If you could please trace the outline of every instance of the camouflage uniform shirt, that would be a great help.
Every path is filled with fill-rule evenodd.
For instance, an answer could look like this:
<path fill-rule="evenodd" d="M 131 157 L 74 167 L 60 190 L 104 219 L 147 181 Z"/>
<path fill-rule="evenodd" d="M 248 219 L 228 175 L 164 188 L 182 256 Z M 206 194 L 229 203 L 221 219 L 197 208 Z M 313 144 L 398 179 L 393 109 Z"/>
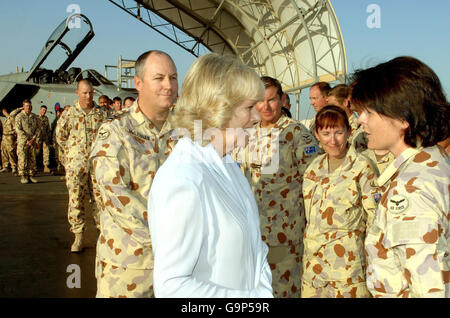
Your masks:
<path fill-rule="evenodd" d="M 394 155 L 390 152 L 379 158 L 375 155 L 375 152 L 371 149 L 367 149 L 363 151 L 362 150 L 361 154 L 367 157 L 371 164 L 373 169 L 376 173 L 378 178 L 384 171 L 395 159 Z"/>
<path fill-rule="evenodd" d="M 21 110 L 20 108 L 18 109 L 16 109 L 10 113 L 8 117 L 5 119 L 3 127 L 3 135 L 14 135 L 15 133 L 15 119 L 17 115 Z"/>
<path fill-rule="evenodd" d="M 318 154 L 319 147 L 305 126 L 295 120 L 282 115 L 273 128 L 266 130 L 257 123 L 255 132 L 250 138 L 249 144 L 245 149 L 245 156 L 242 149 L 238 153 L 236 161 L 241 163 L 241 168 L 244 172 L 250 184 L 259 208 L 261 223 L 262 239 L 270 246 L 287 246 L 301 244 L 305 224 L 302 191 L 303 174 L 307 166 Z"/>
<path fill-rule="evenodd" d="M 382 196 L 373 225 L 369 230 L 365 245 L 368 263 L 367 274 L 367 285 L 372 294 L 377 297 L 450 297 L 450 234 L 449 223 L 450 219 L 449 192 L 450 182 L 449 157 L 441 148 L 436 146 L 427 148 L 409 148 L 402 152 L 378 179 L 378 184 L 387 186 L 387 190 Z"/>
<path fill-rule="evenodd" d="M 153 269 L 153 258 L 151 240 L 148 225 L 148 215 L 147 206 L 149 191 L 157 170 L 167 158 L 174 145 L 169 122 L 166 121 L 160 132 L 153 124 L 141 111 L 136 101 L 127 111 L 122 113 L 117 117 L 104 123 L 101 128 L 91 154 L 91 158 L 96 180 L 101 195 L 100 228 L 101 232 L 97 244 L 97 256 L 99 260 L 117 267 L 139 269 Z"/>
<path fill-rule="evenodd" d="M 40 137 L 40 141 L 49 144 L 51 140 L 51 133 L 49 121 L 48 117 L 44 115 L 45 116 L 41 116 L 39 115 L 38 117 L 40 121 L 40 133 L 41 131 Z"/>
<path fill-rule="evenodd" d="M 56 131 L 56 136 L 58 144 L 64 151 L 65 163 L 64 163 L 66 170 L 79 169 L 83 168 L 87 169 L 88 165 L 88 159 L 92 145 L 97 135 L 98 130 L 103 121 L 106 119 L 106 112 L 100 107 L 95 105 L 88 114 L 81 107 L 76 100 L 75 105 L 64 111 L 57 122 Z"/>
<path fill-rule="evenodd" d="M 40 121 L 37 115 L 33 113 L 31 113 L 28 115 L 23 111 L 16 116 L 15 120 L 15 124 L 18 140 L 18 142 L 25 142 L 28 140 L 32 140 L 39 143 L 40 127 Z"/>
<path fill-rule="evenodd" d="M 303 191 L 307 223 L 305 232 L 303 262 L 303 280 L 307 281 L 316 288 L 325 286 L 328 282 L 338 282 L 342 284 L 355 284 L 365 281 L 365 266 L 364 243 L 367 222 L 372 219 L 375 213 L 378 188 L 374 187 L 375 174 L 366 158 L 358 154 L 351 146 L 343 163 L 333 172 L 329 173 L 327 153 L 317 157 L 306 170 L 304 178 Z"/>

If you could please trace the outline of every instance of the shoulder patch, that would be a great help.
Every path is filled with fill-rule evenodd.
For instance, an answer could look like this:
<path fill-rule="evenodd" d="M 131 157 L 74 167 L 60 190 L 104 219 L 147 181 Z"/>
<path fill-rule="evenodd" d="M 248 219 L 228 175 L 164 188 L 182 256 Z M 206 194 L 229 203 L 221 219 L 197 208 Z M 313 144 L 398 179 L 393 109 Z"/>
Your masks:
<path fill-rule="evenodd" d="M 104 140 L 105 140 L 110 136 L 110 132 L 109 129 L 107 129 L 103 127 L 99 130 L 98 135 L 99 139 Z"/>
<path fill-rule="evenodd" d="M 315 146 L 307 146 L 309 147 L 304 147 L 304 150 L 306 154 L 312 154 L 317 152 L 317 151 Z"/>
<path fill-rule="evenodd" d="M 302 135 L 303 140 L 307 143 L 311 143 L 313 140 L 313 138 L 311 134 L 307 132 L 303 132 Z"/>
<path fill-rule="evenodd" d="M 407 210 L 409 206 L 409 202 L 406 196 L 398 194 L 396 194 L 389 199 L 387 205 L 389 212 L 393 213 L 394 214 L 398 214 L 403 212 Z"/>
<path fill-rule="evenodd" d="M 117 127 L 115 127 L 109 122 L 104 122 L 100 127 L 95 140 L 92 146 L 90 157 L 99 157 L 103 156 L 110 157 L 116 157 L 118 153 L 122 146 L 121 138 L 117 134 Z"/>
<path fill-rule="evenodd" d="M 376 203 L 378 203 L 381 198 L 381 193 L 376 193 L 372 195 L 374 196 L 373 197 Z"/>

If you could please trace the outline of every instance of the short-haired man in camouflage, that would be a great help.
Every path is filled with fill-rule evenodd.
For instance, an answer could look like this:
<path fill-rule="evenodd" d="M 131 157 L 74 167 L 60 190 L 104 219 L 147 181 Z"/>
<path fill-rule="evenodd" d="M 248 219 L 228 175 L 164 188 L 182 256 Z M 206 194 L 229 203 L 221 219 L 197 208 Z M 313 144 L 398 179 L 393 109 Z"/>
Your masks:
<path fill-rule="evenodd" d="M 178 94 L 177 70 L 173 61 L 166 53 L 159 51 L 150 51 L 141 55 L 136 62 L 135 86 L 138 91 L 138 98 L 130 108 L 102 125 L 92 151 L 91 158 L 96 180 L 101 197 L 98 203 L 101 207 L 100 218 L 100 236 L 97 244 L 96 263 L 97 297 L 153 297 L 153 255 L 148 223 L 147 201 L 152 182 L 156 172 L 168 156 L 175 144 L 171 136 L 171 127 L 167 119 Z"/>
<path fill-rule="evenodd" d="M 301 261 L 303 250 L 303 235 L 305 227 L 305 218 L 302 192 L 303 174 L 307 166 L 318 154 L 319 147 L 315 140 L 306 127 L 297 121 L 282 115 L 281 107 L 284 99 L 280 83 L 276 79 L 269 77 L 262 77 L 266 89 L 264 101 L 255 105 L 262 120 L 255 126 L 255 132 L 251 133 L 249 143 L 245 149 L 241 149 L 236 155 L 236 161 L 240 163 L 253 191 L 260 213 L 262 239 L 269 245 L 268 261 L 272 271 L 272 286 L 275 297 L 300 297 L 301 289 Z"/>
<path fill-rule="evenodd" d="M 94 92 L 92 84 L 89 80 L 83 79 L 78 84 L 76 92 L 78 99 L 75 104 L 63 112 L 56 126 L 56 136 L 58 144 L 64 151 L 65 160 L 64 164 L 66 171 L 66 184 L 69 196 L 68 215 L 68 219 L 70 226 L 70 230 L 75 236 L 75 240 L 71 247 L 71 252 L 80 252 L 83 248 L 83 235 L 86 225 L 85 218 L 86 212 L 91 212 L 98 227 L 98 211 L 95 202 L 91 177 L 92 172 L 89 167 L 88 160 L 91 149 L 101 123 L 106 119 L 106 112 L 104 108 L 97 106 L 93 100 Z"/>
<path fill-rule="evenodd" d="M 34 177 L 37 170 L 36 165 L 36 150 L 39 146 L 40 128 L 40 122 L 37 115 L 32 112 L 32 104 L 30 100 L 25 100 L 23 103 L 23 110 L 15 117 L 15 122 L 17 137 L 18 174 L 21 178 L 20 182 L 24 184 L 31 182 L 36 184 L 38 181 Z"/>

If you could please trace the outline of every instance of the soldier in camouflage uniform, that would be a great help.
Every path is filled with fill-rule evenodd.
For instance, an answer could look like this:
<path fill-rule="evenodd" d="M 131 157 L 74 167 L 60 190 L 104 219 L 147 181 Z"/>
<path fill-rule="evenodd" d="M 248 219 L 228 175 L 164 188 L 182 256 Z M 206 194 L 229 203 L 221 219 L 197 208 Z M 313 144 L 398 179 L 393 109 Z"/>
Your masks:
<path fill-rule="evenodd" d="M 359 120 L 367 133 L 369 149 L 380 150 L 389 150 L 396 158 L 384 171 L 376 182 L 387 189 L 382 195 L 375 218 L 366 238 L 365 246 L 367 257 L 367 286 L 374 297 L 450 297 L 450 168 L 450 161 L 446 152 L 436 144 L 440 141 L 449 137 L 450 105 L 447 101 L 438 77 L 429 67 L 420 61 L 411 57 L 399 57 L 368 69 L 356 72 L 352 97 L 352 101 L 362 109 Z"/>
<path fill-rule="evenodd" d="M 15 129 L 15 118 L 18 113 L 22 110 L 22 107 L 13 110 L 9 115 L 6 109 L 2 109 L 3 114 L 5 118 L 3 130 L 3 136 L 1 144 L 1 149 L 2 163 L 3 167 L 0 172 L 7 172 L 10 167 L 14 175 L 18 174 L 17 173 L 17 137 Z"/>
<path fill-rule="evenodd" d="M 47 111 L 47 106 L 42 105 L 40 109 L 40 114 L 38 117 L 40 121 L 40 133 L 41 131 L 40 139 L 40 143 L 38 151 L 36 153 L 36 158 L 42 152 L 43 163 L 44 167 L 44 173 L 49 173 L 51 172 L 49 168 L 50 164 L 50 148 L 51 134 L 49 120 L 47 116 L 45 115 Z"/>
<path fill-rule="evenodd" d="M 18 173 L 21 178 L 20 182 L 24 184 L 31 182 L 36 184 L 38 181 L 34 176 L 37 171 L 36 162 L 36 150 L 39 146 L 40 126 L 40 122 L 38 116 L 32 112 L 32 105 L 30 100 L 25 100 L 23 103 L 23 110 L 15 117 L 15 125 L 17 136 L 17 138 Z"/>
<path fill-rule="evenodd" d="M 96 265 L 97 297 L 153 297 L 153 255 L 148 223 L 147 201 L 152 182 L 156 172 L 168 156 L 174 146 L 169 123 L 166 119 L 178 94 L 177 71 L 172 59 L 165 53 L 158 51 L 150 51 L 141 55 L 136 62 L 135 86 L 139 94 L 138 100 L 126 111 L 102 125 L 91 155 L 92 163 L 101 196 L 98 203 L 101 207 L 100 218 L 100 234 L 97 245 Z"/>
<path fill-rule="evenodd" d="M 450 239 L 449 228 L 450 210 L 449 191 L 450 181 L 449 158 L 442 150 L 435 146 L 430 148 L 407 148 L 383 173 L 378 180 L 379 185 L 388 188 L 382 197 L 374 224 L 366 239 L 366 250 L 368 254 L 368 273 L 367 284 L 374 297 L 450 297 L 450 260 L 449 253 Z"/>
<path fill-rule="evenodd" d="M 314 297 L 325 298 L 352 297 L 371 297 L 365 282 L 365 268 L 364 239 L 366 235 L 366 230 L 373 218 L 376 208 L 376 198 L 380 198 L 380 193 L 377 187 L 372 186 L 375 176 L 368 159 L 357 153 L 353 147 L 349 147 L 348 139 L 351 129 L 346 113 L 340 108 L 336 106 L 325 106 L 316 116 L 316 136 L 326 153 L 318 157 L 310 164 L 305 172 L 303 190 L 307 223 L 304 241 L 302 288 L 302 297 L 309 298 Z"/>
<path fill-rule="evenodd" d="M 257 104 L 257 109 L 262 120 L 257 125 L 246 148 L 239 151 L 235 156 L 235 160 L 239 163 L 249 182 L 259 208 L 262 238 L 269 246 L 268 261 L 272 271 L 272 285 L 275 297 L 300 297 L 301 273 L 301 259 L 303 251 L 303 236 L 305 225 L 305 218 L 302 192 L 303 174 L 307 166 L 318 153 L 319 148 L 314 139 L 306 128 L 296 120 L 281 115 L 281 109 L 283 93 L 279 82 L 275 79 L 268 77 L 262 77 L 266 89 L 264 102 Z"/>
<path fill-rule="evenodd" d="M 98 210 L 95 202 L 91 177 L 92 172 L 88 164 L 88 160 L 91 149 L 101 123 L 106 119 L 106 111 L 93 102 L 93 87 L 90 81 L 86 80 L 81 80 L 78 84 L 76 92 L 78 99 L 73 106 L 64 111 L 56 126 L 56 136 L 58 144 L 64 150 L 66 175 L 66 184 L 69 196 L 68 213 L 68 219 L 70 226 L 70 230 L 75 236 L 75 240 L 71 247 L 71 252 L 80 252 L 83 248 L 82 243 L 83 235 L 86 225 L 85 219 L 86 213 L 91 212 L 98 227 Z"/>

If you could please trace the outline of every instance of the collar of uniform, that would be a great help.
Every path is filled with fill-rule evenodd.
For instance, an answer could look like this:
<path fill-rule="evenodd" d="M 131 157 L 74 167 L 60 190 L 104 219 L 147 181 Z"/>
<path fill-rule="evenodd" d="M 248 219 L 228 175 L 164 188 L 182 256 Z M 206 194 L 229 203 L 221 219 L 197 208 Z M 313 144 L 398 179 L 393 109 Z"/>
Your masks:
<path fill-rule="evenodd" d="M 34 115 L 37 116 L 39 116 L 35 114 L 31 112 L 32 113 L 28 114 L 24 111 L 26 110 L 22 110 L 21 113 L 23 113 L 25 116 L 29 117 Z"/>
<path fill-rule="evenodd" d="M 84 114 L 84 112 L 81 107 L 78 100 L 76 100 L 74 104 L 75 109 L 79 112 L 83 112 Z"/>
<path fill-rule="evenodd" d="M 275 128 L 283 128 L 283 129 L 289 125 L 292 121 L 292 119 L 284 115 L 282 115 L 278 120 L 274 127 Z"/>
<path fill-rule="evenodd" d="M 392 177 L 398 170 L 402 165 L 405 162 L 410 158 L 420 152 L 422 148 L 414 148 L 410 147 L 403 151 L 385 170 L 380 176 L 377 180 L 377 182 L 378 186 L 382 186 L 386 184 L 386 182 L 392 178 Z"/>
<path fill-rule="evenodd" d="M 151 120 L 146 117 L 140 109 L 138 105 L 138 100 L 137 98 L 131 107 L 130 106 L 129 112 L 132 118 L 136 123 L 136 126 L 141 126 L 139 125 L 147 124 L 148 128 L 153 131 L 155 131 L 157 135 L 163 135 L 170 131 L 171 130 L 171 126 L 168 119 L 172 115 L 173 111 L 173 107 L 169 113 L 168 117 L 163 126 L 160 132 L 158 130 Z"/>
<path fill-rule="evenodd" d="M 74 104 L 75 109 L 79 112 L 84 113 L 82 114 L 88 115 L 82 108 L 79 102 L 79 100 L 76 100 Z M 94 101 L 92 101 L 93 104 L 92 111 L 96 111 L 96 110 L 98 107 Z M 88 113 L 91 114 L 91 113 L 92 112 Z"/>
<path fill-rule="evenodd" d="M 291 121 L 291 119 L 289 117 L 282 115 L 277 121 L 274 126 L 268 129 L 264 127 L 261 126 L 262 122 L 260 121 L 257 125 L 257 129 L 261 137 L 270 136 L 271 136 L 272 130 L 275 129 L 284 129 Z"/>

